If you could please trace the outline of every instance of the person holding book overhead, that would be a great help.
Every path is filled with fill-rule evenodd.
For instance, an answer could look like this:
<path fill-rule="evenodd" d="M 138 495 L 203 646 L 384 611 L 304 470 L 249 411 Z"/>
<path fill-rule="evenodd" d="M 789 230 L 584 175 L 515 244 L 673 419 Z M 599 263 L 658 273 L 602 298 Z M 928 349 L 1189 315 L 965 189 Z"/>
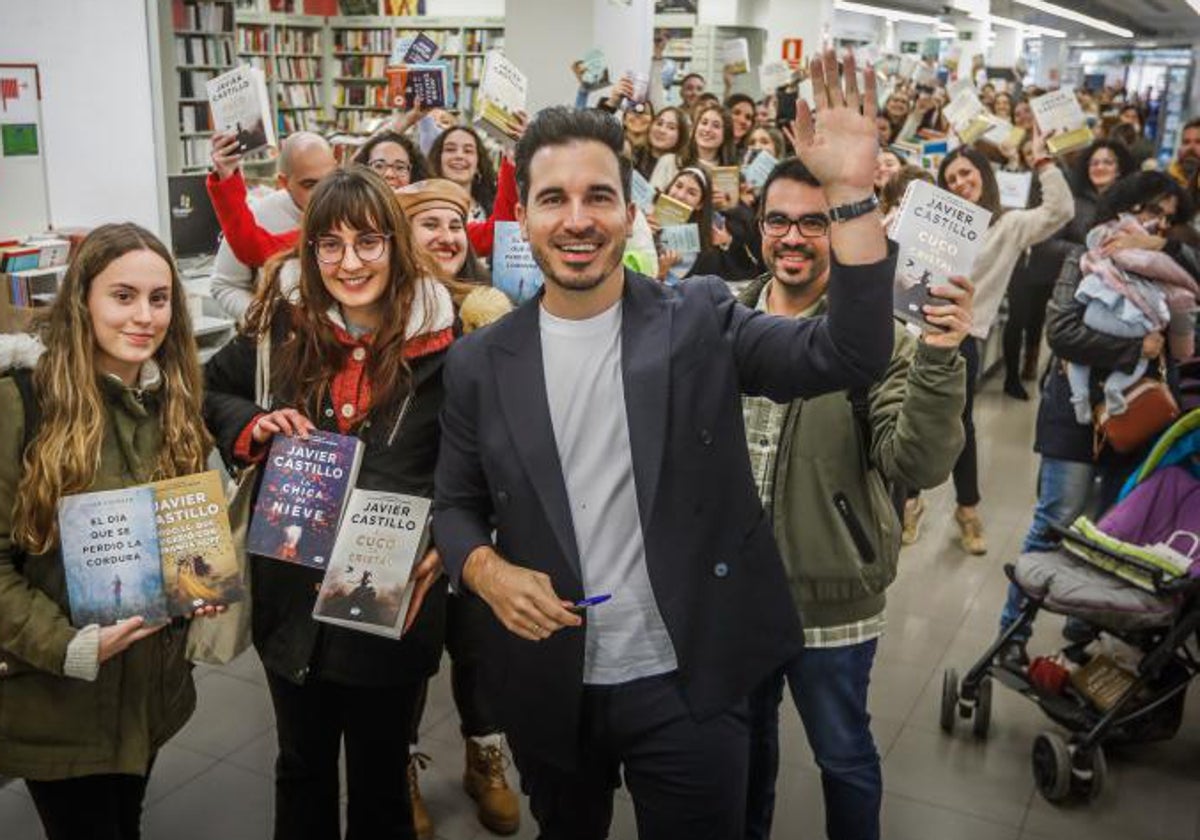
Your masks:
<path fill-rule="evenodd" d="M 368 169 L 334 171 L 318 185 L 301 221 L 297 300 L 279 297 L 272 283 L 263 285 L 240 334 L 207 364 L 204 416 L 228 464 L 261 463 L 276 434 L 305 438 L 316 431 L 357 438 L 364 448 L 356 488 L 427 497 L 431 495 L 445 354 L 454 339 L 454 309 L 447 281 L 436 280 L 413 247 L 410 227 L 386 182 Z M 253 641 L 265 667 L 277 723 L 275 838 L 340 838 L 338 765 L 340 745 L 345 744 L 349 835 L 376 838 L 416 837 L 405 772 L 411 722 L 425 680 L 437 670 L 443 643 L 446 587 L 434 585 L 442 572 L 436 550 L 416 559 L 410 582 L 413 592 L 400 640 L 316 622 L 312 616 L 322 573 L 305 565 L 259 556 L 251 557 Z M 256 381 L 262 342 L 269 357 L 269 383 L 263 406 L 256 404 Z"/>
<path fill-rule="evenodd" d="M 150 624 L 136 616 L 105 626 L 72 626 L 56 506 L 66 496 L 132 486 L 203 471 L 212 441 L 200 420 L 202 379 L 183 287 L 168 250 L 153 234 L 131 223 L 96 227 L 81 243 L 39 331 L 46 350 L 32 354 L 0 380 L 0 401 L 8 416 L 0 428 L 0 775 L 24 779 L 49 840 L 137 839 L 147 781 L 158 752 L 190 719 L 196 700 L 190 665 L 185 659 L 186 620 Z M 124 598 L 122 572 L 109 568 L 102 579 L 113 598 Z"/>
<path fill-rule="evenodd" d="M 747 765 L 746 696 L 766 675 L 802 649 L 800 627 L 770 527 L 754 492 L 741 414 L 740 392 L 784 400 L 868 384 L 884 371 L 893 348 L 891 285 L 896 267 L 873 204 L 875 74 L 868 68 L 860 95 L 849 56 L 844 90 L 832 51 L 813 69 L 818 118 L 801 104 L 796 130 L 800 155 L 821 181 L 833 221 L 829 316 L 802 320 L 771 317 L 737 304 L 719 278 L 695 278 L 672 289 L 621 267 L 622 256 L 634 215 L 621 129 L 608 115 L 592 110 L 544 109 L 532 122 L 516 151 L 521 225 L 545 278 L 544 292 L 486 330 L 462 338 L 448 355 L 433 530 L 453 583 L 482 597 L 506 631 L 489 637 L 487 652 L 503 671 L 497 678 L 499 712 L 543 840 L 607 838 L 615 788 L 622 775 L 631 793 L 640 837 L 733 840 L 743 835 Z"/>
<path fill-rule="evenodd" d="M 975 319 L 971 329 L 971 337 L 985 339 L 996 317 L 1014 267 L 1028 248 L 1047 239 L 1072 218 L 1074 203 L 1065 177 L 1048 152 L 1040 131 L 1034 131 L 1034 154 L 1043 197 L 1041 205 L 1025 210 L 1002 210 L 999 200 L 999 188 L 992 166 L 982 154 L 970 146 L 960 146 L 943 158 L 938 171 L 938 186 L 948 190 L 991 213 L 991 222 L 976 260 L 974 275 L 971 279 L 975 286 Z M 954 514 L 964 550 L 973 555 L 986 554 L 987 546 L 978 506 L 981 500 L 973 412 L 975 388 L 979 372 L 979 347 L 976 341 L 966 340 L 959 348 L 967 362 L 967 400 L 962 419 L 967 439 L 953 473 L 957 505 Z M 917 531 L 924 504 L 917 498 L 906 513 L 906 530 Z"/>
<path fill-rule="evenodd" d="M 327 140 L 311 132 L 298 132 L 290 135 L 281 144 L 277 180 L 278 190 L 262 199 L 250 203 L 250 212 L 257 223 L 272 233 L 280 233 L 292 230 L 296 227 L 313 189 L 322 178 L 338 166 Z M 210 281 L 211 294 L 229 316 L 238 321 L 243 319 L 254 294 L 256 274 L 253 266 L 238 256 L 226 241 L 222 241 L 217 252 Z M 229 150 L 240 152 L 240 145 L 235 132 L 214 135 L 227 139 Z M 243 183 L 241 193 L 244 202 L 245 188 Z"/>

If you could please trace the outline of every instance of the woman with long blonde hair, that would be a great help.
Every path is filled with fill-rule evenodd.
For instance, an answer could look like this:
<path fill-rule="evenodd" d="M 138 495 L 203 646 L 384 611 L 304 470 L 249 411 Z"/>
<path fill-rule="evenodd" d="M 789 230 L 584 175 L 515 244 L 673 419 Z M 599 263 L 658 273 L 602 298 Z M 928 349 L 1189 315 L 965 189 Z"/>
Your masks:
<path fill-rule="evenodd" d="M 200 420 L 202 379 L 182 286 L 169 252 L 153 234 L 131 223 L 97 227 L 82 243 L 39 330 L 46 351 L 0 380 L 0 402 L 7 412 L 0 433 L 0 775 L 24 778 L 50 840 L 138 837 L 142 798 L 157 750 L 186 723 L 195 706 L 195 691 L 184 650 L 186 621 L 150 625 L 138 616 L 107 626 L 72 627 L 58 531 L 57 504 L 64 496 L 123 487 L 203 471 L 211 440 Z"/>

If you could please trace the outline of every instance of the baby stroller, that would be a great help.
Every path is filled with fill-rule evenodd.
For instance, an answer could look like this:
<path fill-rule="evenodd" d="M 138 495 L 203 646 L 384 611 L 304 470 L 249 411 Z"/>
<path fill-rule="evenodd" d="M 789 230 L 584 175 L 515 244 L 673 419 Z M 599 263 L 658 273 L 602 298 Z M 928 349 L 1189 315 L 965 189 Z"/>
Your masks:
<path fill-rule="evenodd" d="M 1069 527 L 1056 529 L 1064 540 L 1057 551 L 1024 555 L 1004 570 L 1028 599 L 1019 620 L 1003 632 L 960 681 L 955 668 L 944 671 L 940 711 L 940 728 L 952 734 L 957 719 L 970 720 L 974 736 L 986 739 L 990 724 L 993 679 L 1029 698 L 1070 735 L 1047 730 L 1036 737 L 1031 751 L 1035 785 L 1046 800 L 1056 803 L 1075 795 L 1090 802 L 1100 795 L 1107 776 L 1103 745 L 1171 739 L 1181 723 L 1187 685 L 1200 669 L 1196 651 L 1200 646 L 1200 412 L 1197 408 L 1180 419 L 1162 435 L 1149 456 L 1123 489 L 1118 502 L 1096 525 L 1082 517 Z M 1138 658 L 1121 667 L 1106 655 L 1093 655 L 1097 645 L 1089 639 L 1064 648 L 1065 666 L 1043 657 L 1026 666 L 996 655 L 1044 610 L 1080 619 Z"/>

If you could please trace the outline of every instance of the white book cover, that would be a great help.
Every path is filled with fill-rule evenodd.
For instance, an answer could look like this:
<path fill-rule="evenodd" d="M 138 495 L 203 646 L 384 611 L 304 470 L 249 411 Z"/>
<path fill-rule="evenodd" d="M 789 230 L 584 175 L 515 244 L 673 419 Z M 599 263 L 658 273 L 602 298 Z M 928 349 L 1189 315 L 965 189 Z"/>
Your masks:
<path fill-rule="evenodd" d="M 782 61 L 775 61 L 765 63 L 759 67 L 758 71 L 760 88 L 764 94 L 773 93 L 777 88 L 784 87 L 791 83 L 794 74 L 789 64 Z"/>
<path fill-rule="evenodd" d="M 516 112 L 527 109 L 528 80 L 525 74 L 498 50 L 491 50 L 487 54 L 477 97 L 475 116 L 475 124 L 503 145 L 510 146 L 514 142 L 511 134 Z"/>
<path fill-rule="evenodd" d="M 897 317 L 924 328 L 923 305 L 931 302 L 930 286 L 946 284 L 951 276 L 970 277 L 991 219 L 991 213 L 952 193 L 921 180 L 915 180 L 909 184 L 889 233 L 890 238 L 899 246 L 894 292 L 894 304 Z"/>
<path fill-rule="evenodd" d="M 1062 154 L 1090 144 L 1093 139 L 1092 131 L 1087 127 L 1087 119 L 1075 95 L 1074 88 L 1067 86 L 1030 100 L 1030 105 L 1038 126 L 1045 136 L 1056 131 L 1056 136 L 1047 138 L 1047 147 L 1054 154 Z"/>
<path fill-rule="evenodd" d="M 960 92 L 950 100 L 943 110 L 943 114 L 952 127 L 961 135 L 973 121 L 985 113 L 986 109 L 973 89 L 968 89 Z"/>
<path fill-rule="evenodd" d="M 428 547 L 431 500 L 422 497 L 356 488 L 352 491 L 313 612 L 314 619 L 342 627 L 399 639 L 412 593 L 411 576 L 414 566 L 419 563 Z"/>
<path fill-rule="evenodd" d="M 735 38 L 725 41 L 722 47 L 722 55 L 724 68 L 730 72 L 738 75 L 747 73 L 749 68 L 749 48 L 747 38 Z"/>
<path fill-rule="evenodd" d="M 635 169 L 632 173 L 631 184 L 631 201 L 646 213 L 652 212 L 656 196 L 656 190 L 645 177 Z"/>
<path fill-rule="evenodd" d="M 1000 170 L 995 173 L 999 188 L 1001 206 L 1008 209 L 1025 209 L 1028 205 L 1029 195 L 1032 183 L 1032 172 L 1008 172 Z"/>
<path fill-rule="evenodd" d="M 777 159 L 767 150 L 759 150 L 751 162 L 742 168 L 742 175 L 748 184 L 757 189 L 761 189 L 765 184 L 767 179 L 778 163 Z"/>
<path fill-rule="evenodd" d="M 245 65 L 241 65 L 205 83 L 215 131 L 236 131 L 239 141 L 239 151 L 245 154 L 266 146 L 276 145 L 275 130 L 265 78 L 261 70 Z"/>

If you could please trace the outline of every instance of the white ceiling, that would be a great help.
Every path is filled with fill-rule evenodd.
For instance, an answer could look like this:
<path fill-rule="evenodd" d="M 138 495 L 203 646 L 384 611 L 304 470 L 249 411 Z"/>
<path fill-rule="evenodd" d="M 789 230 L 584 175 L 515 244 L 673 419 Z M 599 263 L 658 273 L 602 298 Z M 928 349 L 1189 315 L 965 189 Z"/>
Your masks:
<path fill-rule="evenodd" d="M 1200 16 L 1190 8 L 1185 0 L 1050 0 L 1058 5 L 1129 28 L 1139 36 L 1178 41 L 1200 41 Z M 995 14 L 1065 31 L 1073 38 L 1103 39 L 1111 37 L 1097 30 L 1005 0 L 991 0 L 991 11 Z M 872 5 L 927 14 L 939 14 L 952 5 L 951 0 L 901 0 L 895 3 L 884 0 L 861 0 Z"/>

